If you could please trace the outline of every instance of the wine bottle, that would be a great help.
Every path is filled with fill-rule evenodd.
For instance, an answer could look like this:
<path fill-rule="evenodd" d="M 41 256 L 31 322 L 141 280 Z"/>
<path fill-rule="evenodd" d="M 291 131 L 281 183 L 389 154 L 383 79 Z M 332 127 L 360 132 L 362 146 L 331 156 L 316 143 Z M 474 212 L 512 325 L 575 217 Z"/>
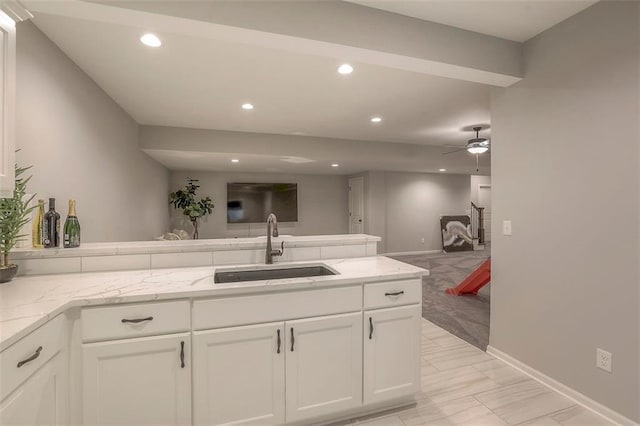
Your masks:
<path fill-rule="evenodd" d="M 49 211 L 45 214 L 43 224 L 43 243 L 45 248 L 55 248 L 59 246 L 60 226 L 60 215 L 55 210 L 55 198 L 49 198 Z"/>
<path fill-rule="evenodd" d="M 77 216 L 76 209 L 76 204 L 75 200 L 69 200 L 69 211 L 64 227 L 64 247 L 69 248 L 80 247 L 80 224 Z"/>
<path fill-rule="evenodd" d="M 38 206 L 35 215 L 33 219 L 32 230 L 32 246 L 35 248 L 43 248 L 43 225 L 45 212 L 44 205 L 44 200 L 38 200 Z"/>

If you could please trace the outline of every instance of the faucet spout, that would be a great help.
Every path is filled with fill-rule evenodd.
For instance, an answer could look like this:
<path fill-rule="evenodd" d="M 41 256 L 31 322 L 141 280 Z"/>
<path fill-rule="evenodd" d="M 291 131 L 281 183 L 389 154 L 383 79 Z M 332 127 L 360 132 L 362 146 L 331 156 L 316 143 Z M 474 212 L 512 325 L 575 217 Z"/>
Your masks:
<path fill-rule="evenodd" d="M 271 238 L 274 237 L 278 237 L 277 218 L 275 214 L 271 213 L 267 219 L 267 240 L 265 256 L 265 264 L 273 264 L 273 256 L 282 256 L 284 249 L 284 241 L 282 244 L 281 250 L 273 250 Z"/>

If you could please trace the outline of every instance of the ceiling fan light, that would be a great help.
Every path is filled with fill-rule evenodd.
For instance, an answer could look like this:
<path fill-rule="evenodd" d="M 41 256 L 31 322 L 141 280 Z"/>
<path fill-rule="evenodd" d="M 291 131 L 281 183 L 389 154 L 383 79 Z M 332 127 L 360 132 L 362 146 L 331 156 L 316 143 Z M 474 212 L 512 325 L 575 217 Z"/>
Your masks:
<path fill-rule="evenodd" d="M 481 154 L 487 152 L 489 148 L 485 146 L 471 146 L 467 148 L 467 150 L 468 152 L 474 154 Z"/>

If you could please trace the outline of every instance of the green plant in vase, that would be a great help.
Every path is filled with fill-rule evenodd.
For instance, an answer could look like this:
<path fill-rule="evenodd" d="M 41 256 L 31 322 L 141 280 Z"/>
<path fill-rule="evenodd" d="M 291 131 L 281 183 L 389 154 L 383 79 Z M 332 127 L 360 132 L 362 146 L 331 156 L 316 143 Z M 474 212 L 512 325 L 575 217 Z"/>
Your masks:
<path fill-rule="evenodd" d="M 0 198 L 0 282 L 6 282 L 11 280 L 16 274 L 18 269 L 18 265 L 9 263 L 9 255 L 11 251 L 19 241 L 23 240 L 26 234 L 20 234 L 23 227 L 30 221 L 30 217 L 32 212 L 36 206 L 30 206 L 31 202 L 34 198 L 35 194 L 27 197 L 27 185 L 32 176 L 24 177 L 24 173 L 32 167 L 19 167 L 16 163 L 15 168 L 15 186 L 12 198 Z"/>
<path fill-rule="evenodd" d="M 212 213 L 214 206 L 211 198 L 207 196 L 196 200 L 197 191 L 200 187 L 197 179 L 187 178 L 187 184 L 183 189 L 170 193 L 169 202 L 175 209 L 181 209 L 183 214 L 188 217 L 194 229 L 193 239 L 198 239 L 198 222 L 200 218 Z"/>

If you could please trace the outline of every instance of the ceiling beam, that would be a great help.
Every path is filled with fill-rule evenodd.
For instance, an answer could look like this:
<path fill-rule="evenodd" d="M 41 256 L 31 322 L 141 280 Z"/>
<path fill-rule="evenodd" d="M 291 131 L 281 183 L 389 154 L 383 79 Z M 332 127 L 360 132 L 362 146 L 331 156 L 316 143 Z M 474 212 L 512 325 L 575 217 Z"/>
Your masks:
<path fill-rule="evenodd" d="M 139 148 L 153 157 L 156 152 L 179 158 L 189 153 L 202 155 L 215 154 L 227 155 L 229 159 L 235 156 L 261 157 L 279 162 L 282 167 L 293 167 L 287 161 L 306 163 L 321 163 L 329 164 L 339 160 L 342 170 L 348 169 L 354 172 L 369 170 L 425 172 L 446 168 L 449 172 L 469 174 L 475 173 L 475 159 L 473 155 L 463 152 L 452 155 L 442 155 L 453 149 L 450 147 L 339 139 L 317 137 L 213 130 L 142 125 L 139 134 Z M 487 174 L 490 169 L 490 155 L 480 155 L 480 174 Z"/>
<path fill-rule="evenodd" d="M 76 0 L 54 1 L 22 0 L 32 12 L 52 14 L 136 27 L 143 27 L 149 31 L 177 33 L 195 37 L 223 40 L 304 54 L 310 54 L 335 58 L 339 61 L 361 63 L 502 87 L 510 86 L 522 79 L 522 44 L 515 42 L 349 3 L 336 1 L 309 1 L 293 2 L 271 1 L 123 1 L 91 2 Z"/>

